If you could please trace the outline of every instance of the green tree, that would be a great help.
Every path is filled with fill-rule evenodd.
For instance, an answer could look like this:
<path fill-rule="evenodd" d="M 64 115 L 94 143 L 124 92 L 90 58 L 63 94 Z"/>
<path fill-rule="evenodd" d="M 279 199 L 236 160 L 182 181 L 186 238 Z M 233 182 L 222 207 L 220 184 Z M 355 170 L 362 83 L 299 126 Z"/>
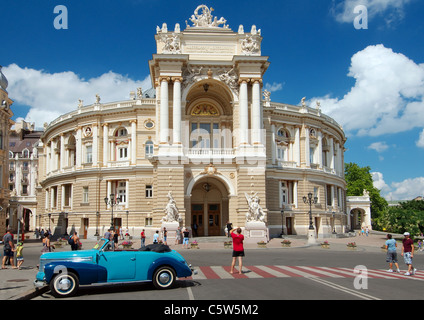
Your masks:
<path fill-rule="evenodd" d="M 371 203 L 371 213 L 373 225 L 378 228 L 382 225 L 379 222 L 384 213 L 387 212 L 388 204 L 384 198 L 380 196 L 380 190 L 374 187 L 371 172 L 370 174 L 371 169 L 369 166 L 363 167 L 358 166 L 356 163 L 345 163 L 345 178 L 347 185 L 346 196 L 362 196 L 365 189 L 369 192 Z"/>
<path fill-rule="evenodd" d="M 411 200 L 406 202 L 402 202 L 397 206 L 393 207 L 389 207 L 386 213 L 381 217 L 380 222 L 385 231 L 396 233 L 403 233 L 407 231 L 411 233 L 411 235 L 416 235 L 420 234 L 424 232 L 424 201 L 419 201 Z"/>

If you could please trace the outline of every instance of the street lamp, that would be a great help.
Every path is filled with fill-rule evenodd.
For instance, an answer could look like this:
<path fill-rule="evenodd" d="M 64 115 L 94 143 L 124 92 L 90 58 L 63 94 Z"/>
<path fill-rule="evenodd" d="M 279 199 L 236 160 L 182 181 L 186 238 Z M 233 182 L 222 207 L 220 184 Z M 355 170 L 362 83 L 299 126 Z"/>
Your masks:
<path fill-rule="evenodd" d="M 281 238 L 283 238 L 284 230 L 284 202 L 282 205 L 281 211 L 282 223 Z"/>
<path fill-rule="evenodd" d="M 51 213 L 48 213 L 49 221 L 49 232 L 51 232 L 51 227 L 50 223 L 51 219 Z"/>
<path fill-rule="evenodd" d="M 337 234 L 335 226 L 336 225 L 335 218 L 335 211 L 332 211 L 333 223 L 333 234 Z"/>
<path fill-rule="evenodd" d="M 95 236 L 99 236 L 99 223 L 100 213 L 98 210 L 96 213 L 96 231 Z"/>
<path fill-rule="evenodd" d="M 114 230 L 113 212 L 113 207 L 119 204 L 120 203 L 120 199 L 118 196 L 116 199 L 114 194 L 110 194 L 110 198 L 105 197 L 104 200 L 104 201 L 106 205 L 111 207 L 111 229 Z"/>
<path fill-rule="evenodd" d="M 317 196 L 313 197 L 313 194 L 310 192 L 307 197 L 305 196 L 304 195 L 303 200 L 305 204 L 309 204 L 309 222 L 308 239 L 308 243 L 315 243 L 315 233 L 313 224 L 312 219 L 312 204 L 317 204 L 318 202 L 318 198 Z"/>

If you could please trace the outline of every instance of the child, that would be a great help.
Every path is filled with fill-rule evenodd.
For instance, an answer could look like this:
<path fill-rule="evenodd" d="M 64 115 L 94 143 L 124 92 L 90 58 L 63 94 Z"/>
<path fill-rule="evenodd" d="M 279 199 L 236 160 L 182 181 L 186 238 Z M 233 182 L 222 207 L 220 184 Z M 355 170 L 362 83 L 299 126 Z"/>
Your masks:
<path fill-rule="evenodd" d="M 21 265 L 22 265 L 24 261 L 23 252 L 23 243 L 21 242 L 20 241 L 17 245 L 16 252 L 17 262 L 17 266 L 19 270 L 21 269 Z"/>

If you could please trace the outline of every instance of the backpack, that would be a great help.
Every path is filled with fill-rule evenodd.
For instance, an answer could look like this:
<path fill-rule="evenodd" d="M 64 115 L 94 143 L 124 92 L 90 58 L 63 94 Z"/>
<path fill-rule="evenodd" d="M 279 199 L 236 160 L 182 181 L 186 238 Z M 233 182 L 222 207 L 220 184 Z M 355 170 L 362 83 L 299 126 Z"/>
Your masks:
<path fill-rule="evenodd" d="M 71 245 L 75 244 L 74 243 L 73 237 L 71 235 L 68 240 L 68 244 Z"/>

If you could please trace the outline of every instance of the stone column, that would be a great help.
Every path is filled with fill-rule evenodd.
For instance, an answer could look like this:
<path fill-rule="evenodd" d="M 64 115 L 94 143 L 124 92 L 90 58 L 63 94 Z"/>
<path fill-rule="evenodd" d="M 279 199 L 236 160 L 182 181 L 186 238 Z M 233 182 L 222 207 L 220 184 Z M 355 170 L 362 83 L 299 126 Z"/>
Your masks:
<path fill-rule="evenodd" d="M 177 77 L 172 80 L 174 80 L 173 97 L 173 145 L 177 145 L 181 144 L 181 124 L 182 120 L 181 113 L 181 86 L 182 78 L 178 77 Z"/>
<path fill-rule="evenodd" d="M 64 164 L 65 162 L 66 157 L 65 154 L 65 141 L 64 134 L 61 134 L 60 137 L 60 170 L 64 170 L 62 169 L 66 166 Z"/>
<path fill-rule="evenodd" d="M 168 78 L 162 78 L 161 81 L 161 85 L 160 108 L 160 144 L 168 144 L 169 142 L 169 105 L 168 82 Z"/>
<path fill-rule="evenodd" d="M 248 91 L 247 80 L 245 80 L 247 79 L 241 80 L 240 88 L 239 107 L 239 145 L 247 145 L 248 143 Z"/>
<path fill-rule="evenodd" d="M 107 162 L 109 161 L 109 150 L 108 131 L 108 123 L 104 123 L 103 126 L 103 166 L 107 166 Z"/>
<path fill-rule="evenodd" d="M 272 160 L 272 164 L 275 165 L 276 163 L 276 129 L 275 124 L 272 124 L 271 127 L 271 140 L 272 138 L 271 144 Z"/>
<path fill-rule="evenodd" d="M 76 140 L 76 165 L 77 169 L 81 167 L 82 161 L 82 127 L 78 127 L 77 129 Z"/>
<path fill-rule="evenodd" d="M 93 129 L 93 135 L 92 154 L 92 160 L 93 166 L 98 166 L 98 127 L 97 123 L 96 123 L 92 125 Z"/>
<path fill-rule="evenodd" d="M 136 149 L 137 151 L 136 142 L 136 120 L 132 120 L 131 122 L 130 120 L 131 126 L 131 164 L 136 164 L 136 160 L 137 154 Z"/>
<path fill-rule="evenodd" d="M 252 109 L 251 116 L 252 128 L 252 132 L 251 139 L 252 145 L 262 144 L 262 118 L 261 101 L 260 96 L 261 98 L 261 83 L 260 85 L 261 80 L 254 80 L 252 88 Z"/>

